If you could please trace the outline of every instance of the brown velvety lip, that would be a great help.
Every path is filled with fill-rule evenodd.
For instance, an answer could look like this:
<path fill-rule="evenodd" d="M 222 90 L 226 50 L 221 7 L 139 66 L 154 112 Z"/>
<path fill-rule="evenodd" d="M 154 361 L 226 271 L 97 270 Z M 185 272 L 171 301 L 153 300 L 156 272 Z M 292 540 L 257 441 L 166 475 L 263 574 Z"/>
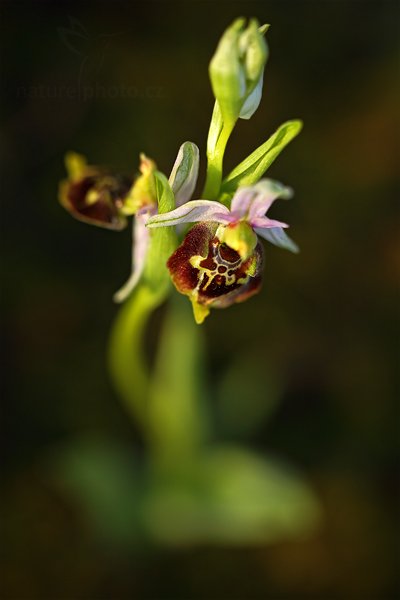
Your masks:
<path fill-rule="evenodd" d="M 239 254 L 225 244 L 221 244 L 219 240 L 215 235 L 216 227 L 210 223 L 199 223 L 190 230 L 179 247 L 169 259 L 167 264 L 174 284 L 180 293 L 193 296 L 199 304 L 208 305 L 219 308 L 224 308 L 234 303 L 241 302 L 258 292 L 261 287 L 261 276 L 263 265 L 263 250 L 262 245 L 258 243 L 252 256 L 245 261 L 241 261 Z M 192 257 L 199 257 L 198 267 L 191 263 Z M 250 275 L 250 268 L 254 274 Z"/>
<path fill-rule="evenodd" d="M 121 214 L 119 209 L 131 186 L 132 182 L 129 178 L 101 173 L 103 174 L 90 174 L 75 182 L 67 181 L 62 182 L 60 189 L 60 202 L 74 217 L 82 221 L 99 226 L 115 230 L 121 230 L 126 227 L 127 222 L 125 217 Z M 93 189 L 99 193 L 99 199 L 93 204 L 87 205 L 86 200 L 86 195 Z"/>

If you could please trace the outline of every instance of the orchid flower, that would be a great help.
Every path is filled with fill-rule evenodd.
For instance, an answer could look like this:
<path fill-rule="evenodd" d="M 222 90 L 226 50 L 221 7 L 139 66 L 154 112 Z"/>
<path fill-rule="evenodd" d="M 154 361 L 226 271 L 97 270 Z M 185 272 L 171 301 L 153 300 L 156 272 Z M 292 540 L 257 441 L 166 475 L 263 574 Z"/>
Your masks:
<path fill-rule="evenodd" d="M 124 203 L 132 184 L 132 178 L 114 174 L 102 167 L 88 165 L 85 156 L 71 152 L 66 155 L 65 162 L 68 175 L 68 179 L 61 182 L 59 192 L 59 200 L 63 207 L 77 219 L 88 223 L 114 230 L 120 230 L 126 227 L 127 223 L 126 217 L 122 209 Z"/>
<path fill-rule="evenodd" d="M 191 200 L 197 181 L 199 165 L 199 150 L 195 144 L 186 141 L 180 148 L 168 180 L 157 168 L 154 162 L 141 154 L 140 174 L 135 180 L 116 175 L 105 169 L 88 165 L 84 157 L 71 153 L 65 157 L 69 178 L 60 187 L 60 202 L 76 218 L 100 226 L 121 231 L 127 224 L 127 217 L 133 216 L 131 275 L 114 297 L 115 302 L 123 302 L 140 282 L 158 288 L 157 272 L 168 287 L 169 280 L 167 269 L 178 291 L 189 296 L 193 304 L 196 321 L 200 324 L 208 314 L 210 306 L 223 307 L 243 300 L 260 289 L 263 258 L 262 238 L 279 247 L 298 253 L 298 247 L 285 233 L 286 223 L 267 217 L 266 213 L 277 198 L 291 198 L 292 190 L 273 180 L 260 178 L 282 150 L 301 131 L 302 123 L 298 120 L 287 121 L 268 139 L 243 160 L 223 178 L 223 158 L 228 140 L 238 119 L 249 119 L 257 109 L 261 99 L 264 71 L 269 52 L 264 36 L 269 26 L 259 24 L 258 20 L 238 18 L 225 31 L 210 62 L 209 75 L 215 102 L 207 142 L 207 168 L 203 199 Z M 195 224 L 184 236 L 185 224 Z M 176 229 L 153 231 L 163 227 L 171 227 Z M 177 249 L 179 235 L 184 240 Z"/>
<path fill-rule="evenodd" d="M 239 188 L 232 200 L 230 209 L 218 202 L 205 200 L 197 200 L 189 202 L 167 213 L 150 217 L 147 222 L 148 228 L 173 226 L 183 223 L 198 223 L 188 232 L 181 245 L 170 258 L 167 263 L 173 283 L 180 292 L 188 296 L 192 302 L 196 322 L 201 323 L 209 313 L 210 306 L 221 308 L 244 300 L 258 292 L 261 286 L 261 275 L 263 264 L 263 251 L 257 234 L 275 245 L 297 252 L 297 246 L 283 231 L 289 225 L 264 216 L 276 198 L 291 198 L 292 190 L 275 181 L 263 179 L 253 186 Z"/>
<path fill-rule="evenodd" d="M 135 288 L 139 281 L 145 267 L 147 254 L 151 241 L 150 233 L 146 226 L 148 219 L 157 214 L 157 205 L 155 189 L 154 174 L 156 167 L 154 162 L 141 155 L 140 176 L 135 183 L 125 205 L 126 210 L 135 215 L 133 223 L 132 244 L 132 271 L 128 280 L 114 296 L 114 302 L 123 302 Z M 169 179 L 169 183 L 174 194 L 176 204 L 180 205 L 188 200 L 193 193 L 197 180 L 199 164 L 199 150 L 193 142 L 186 142 L 181 145 Z"/>

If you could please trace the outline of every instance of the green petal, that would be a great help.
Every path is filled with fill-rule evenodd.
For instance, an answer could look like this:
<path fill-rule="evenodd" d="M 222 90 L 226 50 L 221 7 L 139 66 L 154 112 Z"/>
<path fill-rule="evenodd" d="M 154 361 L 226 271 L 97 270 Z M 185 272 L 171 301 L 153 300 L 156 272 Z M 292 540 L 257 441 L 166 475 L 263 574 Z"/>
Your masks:
<path fill-rule="evenodd" d="M 199 150 L 195 143 L 187 141 L 182 144 L 179 150 L 178 155 L 169 178 L 169 183 L 175 196 L 176 204 L 179 206 L 191 199 L 197 181 L 199 166 Z"/>

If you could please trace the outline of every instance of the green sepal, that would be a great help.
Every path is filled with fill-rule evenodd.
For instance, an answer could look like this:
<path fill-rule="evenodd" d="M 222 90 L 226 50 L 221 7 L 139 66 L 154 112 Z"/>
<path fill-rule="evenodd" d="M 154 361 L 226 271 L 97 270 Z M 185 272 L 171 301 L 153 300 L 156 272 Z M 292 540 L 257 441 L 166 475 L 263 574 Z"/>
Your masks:
<path fill-rule="evenodd" d="M 140 153 L 140 174 L 135 181 L 121 209 L 124 215 L 129 216 L 134 215 L 138 210 L 147 205 L 154 205 L 156 198 L 154 174 L 157 168 L 155 162 L 149 158 L 144 153 Z"/>
<path fill-rule="evenodd" d="M 87 168 L 87 162 L 86 157 L 82 155 L 75 152 L 68 152 L 65 157 L 65 163 L 69 179 L 72 181 L 79 181 L 84 175 Z"/>
<path fill-rule="evenodd" d="M 167 292 L 170 282 L 170 277 L 166 264 L 168 259 L 179 244 L 173 227 L 161 227 L 150 230 L 150 242 L 143 274 L 144 280 L 151 289 L 163 290 Z M 171 188 L 165 175 L 158 171 L 154 172 L 157 202 L 159 214 L 169 212 L 175 208 L 175 199 Z"/>
<path fill-rule="evenodd" d="M 302 128 L 302 121 L 298 120 L 292 120 L 281 125 L 274 134 L 243 161 L 233 169 L 229 175 L 223 180 L 220 193 L 219 200 L 223 201 L 231 198 L 239 186 L 249 186 L 255 184 L 263 175 L 275 159 L 289 142 L 298 135 Z"/>

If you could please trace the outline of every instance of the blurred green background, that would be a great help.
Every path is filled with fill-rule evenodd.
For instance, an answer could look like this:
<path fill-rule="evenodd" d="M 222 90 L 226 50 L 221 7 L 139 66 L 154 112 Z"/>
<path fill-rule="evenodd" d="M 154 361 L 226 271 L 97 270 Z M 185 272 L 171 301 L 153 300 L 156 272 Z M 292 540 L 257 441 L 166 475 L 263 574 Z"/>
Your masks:
<path fill-rule="evenodd" d="M 384 600 L 398 597 L 398 413 L 394 398 L 399 340 L 396 316 L 400 262 L 398 215 L 398 128 L 399 6 L 397 2 L 166 2 L 115 2 L 2 2 L 2 157 L 3 395 L 2 560 L 1 594 L 4 599 L 167 599 L 237 600 L 293 598 Z M 239 14 L 272 24 L 267 36 L 270 50 L 261 105 L 250 122 L 239 122 L 228 148 L 225 167 L 231 168 L 289 118 L 303 118 L 305 127 L 267 173 L 295 189 L 293 201 L 276 204 L 270 214 L 291 224 L 291 235 L 302 248 L 298 258 L 268 245 L 263 291 L 247 303 L 212 313 L 203 328 L 208 373 L 205 403 L 211 419 L 213 441 L 238 444 L 293 465 L 318 497 L 324 514 L 320 527 L 312 533 L 266 544 L 157 546 L 128 532 L 136 477 L 146 451 L 140 432 L 129 420 L 112 389 L 106 369 L 106 342 L 116 308 L 110 300 L 130 270 L 130 232 L 116 234 L 73 221 L 57 202 L 58 181 L 64 177 L 63 155 L 70 149 L 85 153 L 93 163 L 108 164 L 128 174 L 136 171 L 141 150 L 154 158 L 162 171 L 169 173 L 180 144 L 187 139 L 197 142 L 204 158 L 206 136 L 213 103 L 207 72 L 208 63 L 223 30 Z M 152 355 L 163 310 L 158 311 L 148 333 L 148 352 Z"/>

